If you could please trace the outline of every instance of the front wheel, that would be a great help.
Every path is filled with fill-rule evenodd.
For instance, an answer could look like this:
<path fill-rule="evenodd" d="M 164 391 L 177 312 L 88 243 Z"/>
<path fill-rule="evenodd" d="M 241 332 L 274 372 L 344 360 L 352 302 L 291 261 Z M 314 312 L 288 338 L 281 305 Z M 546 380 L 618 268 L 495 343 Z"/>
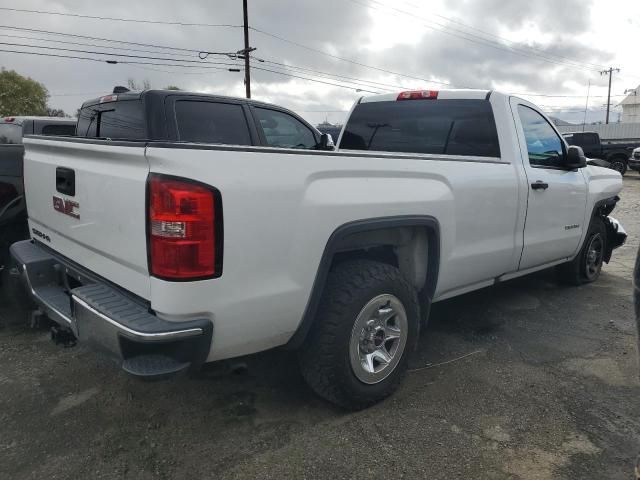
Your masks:
<path fill-rule="evenodd" d="M 623 175 L 626 173 L 627 169 L 627 163 L 624 159 L 620 158 L 615 158 L 610 161 L 610 168 L 616 171 L 617 171 Z"/>
<path fill-rule="evenodd" d="M 559 277 L 562 282 L 575 285 L 579 285 L 596 281 L 600 275 L 603 263 L 607 245 L 607 231 L 603 220 L 598 217 L 594 217 L 591 222 L 583 245 L 578 255 L 572 261 L 559 266 L 557 270 Z"/>
<path fill-rule="evenodd" d="M 396 390 L 406 371 L 408 354 L 417 341 L 419 322 L 419 307 L 415 290 L 404 278 L 398 269 L 390 265 L 367 260 L 359 260 L 338 265 L 330 273 L 313 326 L 299 353 L 299 357 L 302 374 L 313 390 L 322 397 L 346 409 L 355 410 L 365 408 L 385 398 Z"/>

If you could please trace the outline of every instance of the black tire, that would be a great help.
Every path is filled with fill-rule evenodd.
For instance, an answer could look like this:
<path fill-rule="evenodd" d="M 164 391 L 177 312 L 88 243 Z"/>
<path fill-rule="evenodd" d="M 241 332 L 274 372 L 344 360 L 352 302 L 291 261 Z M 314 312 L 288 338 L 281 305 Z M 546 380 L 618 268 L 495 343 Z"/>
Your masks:
<path fill-rule="evenodd" d="M 578 255 L 570 262 L 561 265 L 557 267 L 557 271 L 560 281 L 563 283 L 574 285 L 580 285 L 593 282 L 597 280 L 600 274 L 603 262 L 603 257 L 607 247 L 607 231 L 603 220 L 598 217 L 594 217 L 591 221 L 587 234 L 582 247 Z M 597 257 L 593 263 L 593 252 L 595 249 Z"/>
<path fill-rule="evenodd" d="M 19 272 L 19 266 L 10 258 L 1 273 L 0 278 L 0 309 L 3 313 L 3 323 L 14 325 L 28 325 L 30 321 L 32 311 L 37 308 L 29 296 L 23 283 L 22 278 Z"/>
<path fill-rule="evenodd" d="M 621 175 L 625 175 L 627 171 L 628 165 L 626 159 L 620 158 L 614 158 L 610 160 L 610 164 L 609 168 L 619 172 Z"/>
<path fill-rule="evenodd" d="M 321 397 L 348 410 L 359 410 L 372 405 L 387 397 L 396 390 L 406 371 L 408 356 L 415 346 L 419 329 L 419 304 L 415 290 L 405 279 L 399 270 L 391 265 L 368 260 L 358 260 L 338 264 L 330 273 L 320 303 L 314 323 L 303 345 L 298 353 L 301 371 L 309 386 Z M 394 357 L 395 365 L 384 379 L 372 384 L 361 381 L 356 375 L 352 366 L 352 333 L 365 305 L 385 295 L 392 296 L 401 303 L 406 315 L 406 341 L 402 351 L 396 350 L 399 360 Z"/>

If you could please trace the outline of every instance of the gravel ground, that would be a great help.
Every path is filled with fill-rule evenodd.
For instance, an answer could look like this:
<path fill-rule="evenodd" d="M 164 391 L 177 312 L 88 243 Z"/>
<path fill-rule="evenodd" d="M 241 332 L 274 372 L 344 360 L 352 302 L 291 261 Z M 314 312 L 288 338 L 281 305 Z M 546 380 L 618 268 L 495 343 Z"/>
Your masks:
<path fill-rule="evenodd" d="M 632 479 L 633 461 L 640 448 L 640 386 L 638 380 L 638 356 L 631 298 L 631 275 L 640 232 L 640 177 L 635 172 L 626 177 L 622 200 L 614 215 L 622 221 L 630 235 L 627 245 L 618 250 L 596 284 L 574 289 L 557 285 L 553 272 L 545 272 L 438 304 L 411 363 L 413 369 L 395 396 L 361 413 L 343 413 L 315 397 L 303 383 L 290 353 L 275 351 L 247 358 L 248 372 L 229 375 L 213 369 L 196 376 L 155 383 L 141 383 L 116 370 L 82 347 L 67 349 L 51 344 L 45 331 L 12 325 L 13 312 L 1 310 L 0 342 L 0 479 L 121 479 L 331 478 L 528 479 Z"/>

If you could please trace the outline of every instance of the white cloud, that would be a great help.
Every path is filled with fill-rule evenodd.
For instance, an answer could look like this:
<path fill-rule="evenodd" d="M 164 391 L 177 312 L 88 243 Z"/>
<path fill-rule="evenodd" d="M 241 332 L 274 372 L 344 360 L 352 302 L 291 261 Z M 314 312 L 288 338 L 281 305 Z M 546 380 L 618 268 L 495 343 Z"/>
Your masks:
<path fill-rule="evenodd" d="M 254 31 L 250 34 L 256 56 L 273 61 L 375 82 L 363 90 L 389 89 L 381 84 L 415 88 L 438 85 L 402 75 L 466 86 L 563 95 L 586 95 L 587 85 L 591 80 L 592 108 L 602 109 L 607 80 L 596 72 L 597 65 L 620 67 L 622 71 L 614 77 L 614 95 L 640 83 L 636 40 L 640 34 L 640 2 L 601 0 L 509 0 L 439 0 L 430 2 L 379 0 L 327 0 L 323 2 L 303 2 L 292 0 L 250 1 L 250 24 L 256 28 L 321 51 L 401 74 L 397 75 L 338 60 Z M 183 89 L 241 96 L 245 93 L 241 73 L 215 70 L 209 71 L 168 66 L 116 65 L 0 52 L 0 64 L 44 83 L 52 94 L 82 94 L 51 97 L 51 105 L 73 113 L 84 99 L 126 83 L 128 78 L 148 79 L 154 88 L 175 84 Z M 117 22 L 3 11 L 0 25 L 32 28 L 200 50 L 235 51 L 243 47 L 241 29 Z M 135 2 L 116 0 L 108 3 L 82 2 L 76 0 L 0 2 L 0 6 L 82 14 L 184 22 L 238 24 L 242 21 L 241 3 L 234 0 L 208 2 L 201 0 L 189 2 L 188 8 L 181 8 L 172 0 Z M 338 122 L 360 94 L 353 83 L 349 90 L 256 70 L 252 73 L 254 97 L 295 109 L 315 123 L 325 119 Z M 553 111 L 582 109 L 586 98 L 529 98 Z M 1 37 L 0 41 L 95 51 L 105 48 Z M 321 77 L 316 73 L 298 70 L 296 75 L 347 84 L 347 79 Z M 40 34 L 0 29 L 0 34 L 55 38 Z M 504 41 L 492 35 L 504 37 L 515 51 L 485 44 Z M 560 117 L 577 121 L 583 117 L 579 112 L 557 113 Z M 59 54 L 97 57 L 97 55 L 58 51 Z M 29 48 L 3 45 L 0 49 L 33 50 Z M 279 66 L 258 63 L 260 67 L 280 70 Z M 176 52 L 165 57 L 187 59 Z M 580 63 L 581 68 L 570 68 L 568 62 Z M 61 40 L 84 42 L 80 39 L 56 37 Z M 555 59 L 559 65 L 540 58 Z M 583 67 L 593 63 L 591 72 Z M 600 110 L 591 116 L 605 115 Z M 133 55 L 156 55 L 128 52 Z"/>

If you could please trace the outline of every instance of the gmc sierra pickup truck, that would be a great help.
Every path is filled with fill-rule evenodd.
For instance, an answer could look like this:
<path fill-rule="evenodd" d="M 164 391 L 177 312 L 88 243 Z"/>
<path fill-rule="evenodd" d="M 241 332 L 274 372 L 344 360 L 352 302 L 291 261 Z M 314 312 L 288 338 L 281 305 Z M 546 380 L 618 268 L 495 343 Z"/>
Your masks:
<path fill-rule="evenodd" d="M 623 185 L 619 172 L 587 165 L 580 147 L 569 147 L 546 116 L 536 106 L 519 98 L 486 90 L 443 91 L 411 91 L 361 98 L 353 107 L 334 152 L 326 150 L 326 139 L 300 118 L 281 108 L 249 100 L 160 91 L 109 95 L 84 104 L 77 124 L 78 138 L 26 139 L 25 184 L 32 240 L 14 244 L 11 250 L 33 299 L 50 318 L 73 336 L 110 356 L 128 373 L 145 378 L 161 377 L 213 362 L 282 346 L 297 350 L 301 371 L 312 389 L 324 398 L 349 409 L 365 408 L 394 392 L 407 368 L 407 359 L 432 303 L 553 266 L 563 280 L 576 285 L 595 281 L 614 250 L 627 237 L 619 223 L 610 216 Z"/>

